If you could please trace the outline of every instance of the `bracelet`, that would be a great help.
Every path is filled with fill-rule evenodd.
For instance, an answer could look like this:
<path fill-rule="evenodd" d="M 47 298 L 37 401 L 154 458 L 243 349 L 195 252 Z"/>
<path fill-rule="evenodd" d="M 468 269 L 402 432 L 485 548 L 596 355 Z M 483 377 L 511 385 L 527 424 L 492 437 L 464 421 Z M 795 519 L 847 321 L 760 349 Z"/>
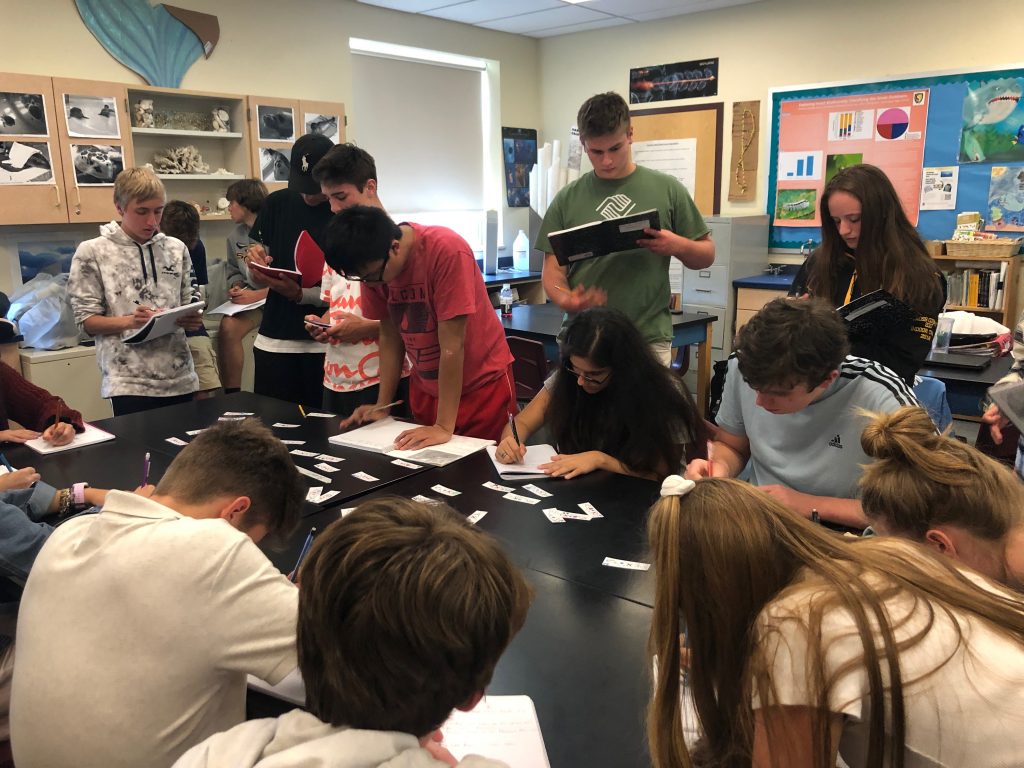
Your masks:
<path fill-rule="evenodd" d="M 63 518 L 70 514 L 72 510 L 73 496 L 72 489 L 63 489 L 58 492 L 58 508 L 57 512 L 59 517 Z"/>
<path fill-rule="evenodd" d="M 86 489 L 89 487 L 88 483 L 76 483 L 72 486 L 73 502 L 76 508 L 84 508 L 88 505 L 86 501 L 85 494 Z"/>

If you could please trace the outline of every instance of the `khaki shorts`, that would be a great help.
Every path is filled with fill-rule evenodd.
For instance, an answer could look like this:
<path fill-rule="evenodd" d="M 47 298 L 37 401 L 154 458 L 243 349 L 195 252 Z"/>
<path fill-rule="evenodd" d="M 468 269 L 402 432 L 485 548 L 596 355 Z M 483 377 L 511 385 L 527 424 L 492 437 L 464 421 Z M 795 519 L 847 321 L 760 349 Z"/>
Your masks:
<path fill-rule="evenodd" d="M 187 338 L 188 345 L 193 361 L 195 370 L 199 380 L 199 391 L 215 390 L 222 386 L 210 336 L 192 336 Z"/>

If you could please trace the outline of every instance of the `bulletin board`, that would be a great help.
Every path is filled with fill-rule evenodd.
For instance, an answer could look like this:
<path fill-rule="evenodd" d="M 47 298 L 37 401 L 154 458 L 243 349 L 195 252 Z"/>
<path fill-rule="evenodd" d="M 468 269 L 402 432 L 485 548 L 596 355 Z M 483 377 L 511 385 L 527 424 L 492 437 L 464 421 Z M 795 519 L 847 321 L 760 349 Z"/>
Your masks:
<path fill-rule="evenodd" d="M 1001 224 L 988 229 L 1024 229 L 1024 84 L 1024 65 L 1006 69 L 907 76 L 885 81 L 817 85 L 772 90 L 771 131 L 767 210 L 771 218 L 770 247 L 797 248 L 808 240 L 821 241 L 816 198 L 830 172 L 858 161 L 879 165 L 891 178 L 909 217 L 925 240 L 950 238 L 958 211 L 978 211 L 986 221 L 1000 220 Z M 921 168 L 957 168 L 958 184 L 954 210 L 921 210 Z"/>
<path fill-rule="evenodd" d="M 631 110 L 630 114 L 634 142 L 673 139 L 696 139 L 696 164 L 694 189 L 689 190 L 699 211 L 705 216 L 720 214 L 723 115 L 724 105 L 720 102 L 690 106 Z"/>

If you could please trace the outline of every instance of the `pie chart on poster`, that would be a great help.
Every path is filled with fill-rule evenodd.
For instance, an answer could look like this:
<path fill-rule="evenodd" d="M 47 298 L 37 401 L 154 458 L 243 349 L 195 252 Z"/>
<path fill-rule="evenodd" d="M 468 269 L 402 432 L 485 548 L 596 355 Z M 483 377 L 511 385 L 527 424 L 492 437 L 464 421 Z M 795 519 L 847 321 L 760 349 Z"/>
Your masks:
<path fill-rule="evenodd" d="M 889 140 L 899 139 L 907 132 L 909 125 L 909 115 L 904 109 L 898 108 L 890 108 L 881 113 L 878 118 L 876 126 L 877 132 L 881 138 Z"/>

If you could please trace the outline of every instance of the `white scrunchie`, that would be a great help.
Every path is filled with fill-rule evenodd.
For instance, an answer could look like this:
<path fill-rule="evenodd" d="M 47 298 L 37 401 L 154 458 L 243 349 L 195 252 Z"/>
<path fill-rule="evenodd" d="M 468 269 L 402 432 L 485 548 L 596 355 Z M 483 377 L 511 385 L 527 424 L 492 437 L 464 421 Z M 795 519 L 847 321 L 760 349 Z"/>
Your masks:
<path fill-rule="evenodd" d="M 670 496 L 684 496 L 696 487 L 696 483 L 679 475 L 669 475 L 663 481 L 660 493 L 661 497 Z"/>

